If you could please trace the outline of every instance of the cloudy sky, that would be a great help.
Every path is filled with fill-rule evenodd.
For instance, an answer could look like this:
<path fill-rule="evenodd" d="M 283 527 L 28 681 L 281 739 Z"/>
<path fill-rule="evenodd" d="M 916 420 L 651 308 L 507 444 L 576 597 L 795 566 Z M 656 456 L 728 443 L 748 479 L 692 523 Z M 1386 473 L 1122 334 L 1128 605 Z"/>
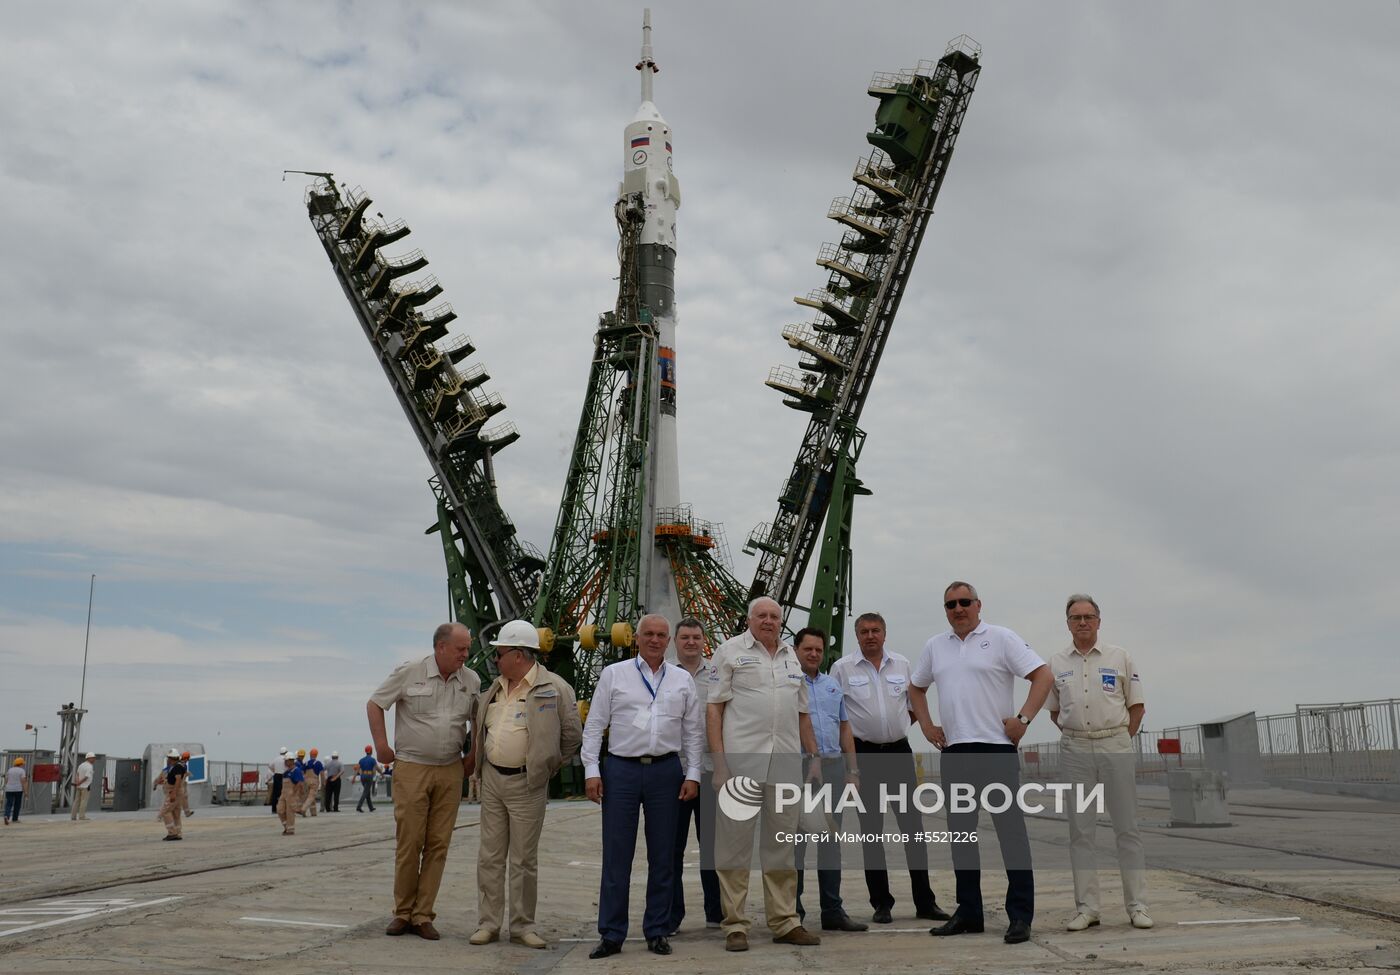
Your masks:
<path fill-rule="evenodd" d="M 984 71 L 862 422 L 869 435 L 860 474 L 875 493 L 856 510 L 856 605 L 887 614 L 891 647 L 913 654 L 944 622 L 935 600 L 952 577 L 977 582 L 989 620 L 1012 626 L 1045 654 L 1064 644 L 1063 597 L 1087 589 L 1104 605 L 1104 638 L 1134 650 L 1148 688 L 1148 728 L 1309 702 L 1400 696 L 1397 633 L 1400 319 L 1396 4 L 1030 3 L 654 3 L 657 101 L 675 132 L 675 169 L 683 187 L 678 274 L 682 491 L 700 516 L 725 522 L 741 579 L 753 573 L 741 539 L 772 512 L 804 425 L 762 381 L 771 365 L 796 361 L 778 330 L 807 317 L 790 300 L 825 281 L 813 261 L 873 118 L 869 76 L 937 56 L 962 32 L 982 44 Z M 406 218 L 484 361 L 523 438 L 499 458 L 500 495 L 524 537 L 546 548 L 573 436 L 596 315 L 615 301 L 615 198 L 625 125 L 636 108 L 640 4 L 498 3 L 28 5 L 10 11 L 0 46 L 0 199 L 5 200 L 0 428 L 0 747 L 25 745 L 24 722 L 42 723 L 40 746 L 57 744 L 56 706 L 79 697 L 89 576 L 97 574 L 83 743 L 112 754 L 138 754 L 149 740 L 203 740 L 215 758 L 263 760 L 281 743 L 357 750 L 366 740 L 362 702 L 395 662 L 424 653 L 447 602 L 426 463 L 335 281 L 301 206 L 309 168 L 364 187 L 387 218 Z"/>

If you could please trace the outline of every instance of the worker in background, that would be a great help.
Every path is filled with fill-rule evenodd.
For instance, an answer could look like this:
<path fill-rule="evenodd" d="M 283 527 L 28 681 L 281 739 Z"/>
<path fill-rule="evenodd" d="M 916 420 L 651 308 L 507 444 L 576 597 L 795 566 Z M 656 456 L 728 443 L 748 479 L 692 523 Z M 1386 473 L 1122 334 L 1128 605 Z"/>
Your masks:
<path fill-rule="evenodd" d="M 343 765 L 340 760 L 338 751 L 333 751 L 329 760 L 325 766 L 324 772 L 325 776 L 324 794 L 322 805 L 326 812 L 338 812 Z"/>
<path fill-rule="evenodd" d="M 580 750 L 582 726 L 572 686 L 539 663 L 539 633 L 530 621 L 516 620 L 506 623 L 493 643 L 499 677 L 481 697 L 472 726 L 481 732 L 475 736 L 476 769 L 482 780 L 478 864 L 478 928 L 469 940 L 474 946 L 495 942 L 506 919 L 504 899 L 507 860 L 510 871 L 509 921 L 511 942 L 543 950 L 547 943 L 533 930 L 537 903 L 538 848 L 551 776 Z"/>
<path fill-rule="evenodd" d="M 309 784 L 310 770 L 306 749 L 297 749 L 295 753 L 295 766 L 301 773 L 303 785 Z M 299 801 L 293 807 L 294 813 L 303 817 L 307 815 L 305 807 L 306 794 L 304 790 L 299 793 Z"/>
<path fill-rule="evenodd" d="M 4 797 L 4 825 L 9 825 L 12 821 L 18 823 L 23 796 L 28 792 L 28 779 L 25 768 L 25 760 L 20 756 L 13 760 L 12 767 L 5 771 Z"/>
<path fill-rule="evenodd" d="M 89 752 L 76 770 L 73 784 L 74 790 L 72 809 L 70 813 L 70 820 L 77 821 L 90 821 L 86 813 L 90 795 L 90 791 L 94 776 L 93 760 L 97 756 L 93 753 Z"/>
<path fill-rule="evenodd" d="M 188 786 L 188 773 L 181 779 L 180 786 L 180 801 L 185 816 L 193 816 L 195 811 L 191 806 L 189 799 Z M 180 756 L 180 759 L 188 771 L 188 764 L 191 756 L 190 751 L 183 751 Z"/>
<path fill-rule="evenodd" d="M 283 835 L 293 835 L 295 831 L 295 823 L 297 812 L 304 799 L 302 793 L 305 788 L 305 775 L 295 756 L 289 753 L 284 758 L 283 786 L 276 811 L 283 828 Z"/>
<path fill-rule="evenodd" d="M 363 805 L 368 804 L 370 812 L 374 812 L 374 805 L 372 795 L 375 778 L 380 769 L 378 763 L 373 756 L 373 745 L 366 745 L 364 749 L 364 755 L 357 763 L 359 779 L 362 792 L 356 807 L 356 812 L 364 812 Z"/>
<path fill-rule="evenodd" d="M 1066 604 L 1066 620 L 1073 644 L 1051 656 L 1049 663 L 1055 681 L 1046 702 L 1051 718 L 1063 735 L 1060 744 L 1061 767 L 1067 782 L 1084 785 L 1086 794 L 1095 784 L 1104 789 L 1104 802 L 1114 830 L 1124 902 L 1132 926 L 1143 930 L 1155 926 L 1146 909 L 1145 857 L 1136 822 L 1136 754 L 1133 744 L 1146 708 L 1139 675 L 1126 649 L 1098 641 L 1101 620 L 1099 606 L 1089 594 L 1071 594 Z M 1082 812 L 1077 806 L 1068 810 L 1071 862 L 1077 912 L 1065 928 L 1072 933 L 1101 923 L 1095 837 L 1098 811 L 1091 803 Z"/>
<path fill-rule="evenodd" d="M 187 773 L 187 769 L 180 760 L 180 752 L 173 748 L 166 753 L 167 763 L 154 783 L 153 790 L 163 790 L 163 801 L 157 818 L 166 826 L 165 840 L 182 840 L 181 813 L 183 809 L 183 800 L 181 794 L 182 785 Z"/>
<path fill-rule="evenodd" d="M 314 817 L 318 815 L 317 811 L 319 792 L 324 783 L 324 765 L 318 758 L 318 749 L 313 747 L 310 751 L 306 765 L 309 772 L 307 776 L 307 796 L 304 807 L 304 813 L 309 812 L 310 816 Z"/>
<path fill-rule="evenodd" d="M 269 803 L 275 816 L 279 815 L 278 810 L 283 784 L 283 776 L 285 768 L 285 758 L 288 753 L 288 748 L 284 746 L 279 749 L 278 757 L 269 764 L 271 787 Z"/>

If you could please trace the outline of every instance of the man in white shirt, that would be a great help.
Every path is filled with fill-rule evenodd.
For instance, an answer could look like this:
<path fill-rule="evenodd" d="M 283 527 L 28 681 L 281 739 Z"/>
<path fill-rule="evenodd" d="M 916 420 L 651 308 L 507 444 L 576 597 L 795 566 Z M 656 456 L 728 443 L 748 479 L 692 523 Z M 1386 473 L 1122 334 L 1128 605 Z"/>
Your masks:
<path fill-rule="evenodd" d="M 1010 923 L 1003 940 L 1009 944 L 1028 942 L 1034 911 L 1034 887 L 1029 844 L 1022 812 L 1013 800 L 1020 784 L 1017 745 L 1054 684 L 1049 668 L 1024 640 L 1007 628 L 981 622 L 981 602 L 972 584 L 956 580 L 945 589 L 944 606 L 951 629 L 929 639 L 911 677 L 910 701 L 923 733 L 943 754 L 941 765 L 944 792 L 950 796 L 955 786 L 971 786 L 979 804 L 985 788 L 993 783 L 1009 790 L 1012 800 L 1004 811 L 991 813 L 1008 878 L 1005 908 Z M 981 932 L 984 926 L 978 843 L 957 841 L 956 834 L 977 833 L 979 812 L 955 812 L 949 802 L 947 818 L 955 870 L 957 907 L 952 918 L 929 934 L 944 936 Z M 1011 714 L 1015 679 L 1026 678 L 1032 685 L 1020 710 Z M 933 724 L 927 701 L 927 687 L 937 683 L 941 726 Z"/>
<path fill-rule="evenodd" d="M 90 821 L 86 813 L 90 795 L 90 791 L 94 775 L 94 767 L 91 761 L 96 757 L 94 753 L 88 752 L 76 771 L 73 784 L 74 788 L 74 796 L 70 819 L 74 821 Z"/>
<path fill-rule="evenodd" d="M 914 718 L 909 701 L 911 667 L 905 656 L 885 650 L 886 625 L 881 613 L 869 612 L 857 617 L 854 626 L 860 653 L 843 657 L 832 665 L 830 675 L 842 689 L 860 768 L 859 785 L 863 811 L 860 815 L 861 833 L 874 837 L 887 832 L 879 803 L 881 787 L 893 794 L 902 786 L 911 795 L 917 783 L 912 751 L 907 735 Z M 927 845 L 919 840 L 924 828 L 918 810 L 911 803 L 894 810 L 900 833 L 911 838 L 904 846 L 916 918 L 945 921 L 951 916 L 940 908 L 931 887 L 927 865 Z M 890 889 L 884 846 L 877 838 L 864 843 L 865 877 L 874 923 L 891 924 L 895 899 Z"/>
<path fill-rule="evenodd" d="M 284 746 L 279 749 L 277 757 L 268 765 L 271 786 L 270 797 L 270 804 L 274 815 L 278 815 L 278 808 L 283 786 L 283 779 L 285 768 L 285 759 L 288 753 L 288 748 Z"/>
<path fill-rule="evenodd" d="M 778 811 L 775 786 L 781 782 L 795 783 L 801 781 L 801 754 L 816 754 L 816 740 L 810 720 L 805 680 L 793 647 L 781 639 L 782 611 L 776 600 L 760 596 L 749 605 L 748 630 L 720 645 L 712 661 L 716 671 L 708 696 L 706 728 L 714 766 L 713 785 L 717 793 L 716 854 L 727 951 L 747 951 L 749 920 L 746 909 L 755 829 L 762 818 L 761 860 L 766 921 L 776 943 L 801 946 L 820 945 L 820 937 L 804 929 L 796 914 L 796 876 L 792 847 L 779 842 L 776 837 L 797 831 L 799 807 L 796 803 Z M 733 772 L 735 784 L 723 792 Z"/>
<path fill-rule="evenodd" d="M 676 827 L 680 804 L 698 795 L 703 751 L 703 723 L 694 681 L 687 671 L 664 660 L 671 633 L 668 621 L 656 613 L 640 619 L 637 630 L 638 656 L 612 664 L 602 670 L 590 706 L 581 747 L 587 798 L 602 805 L 603 844 L 598 927 L 601 939 L 589 958 L 603 958 L 620 952 L 627 933 L 629 892 L 640 810 L 644 809 L 648 872 L 643 930 L 649 951 L 661 955 L 672 954 L 669 942 Z M 609 734 L 609 753 L 604 763 L 601 755 L 604 732 Z"/>
<path fill-rule="evenodd" d="M 669 930 L 672 936 L 679 931 L 685 915 L 683 867 L 691 819 L 695 821 L 697 841 L 700 847 L 700 876 L 706 928 L 719 928 L 722 917 L 718 879 L 714 867 L 714 849 L 715 795 L 712 783 L 713 764 L 710 757 L 705 755 L 698 798 L 682 802 L 678 813 L 674 861 L 674 878 Z M 686 617 L 675 626 L 675 642 L 678 665 L 690 674 L 695 684 L 703 719 L 706 711 L 709 685 L 714 675 L 714 667 L 704 656 L 706 638 L 703 623 L 692 617 Z"/>

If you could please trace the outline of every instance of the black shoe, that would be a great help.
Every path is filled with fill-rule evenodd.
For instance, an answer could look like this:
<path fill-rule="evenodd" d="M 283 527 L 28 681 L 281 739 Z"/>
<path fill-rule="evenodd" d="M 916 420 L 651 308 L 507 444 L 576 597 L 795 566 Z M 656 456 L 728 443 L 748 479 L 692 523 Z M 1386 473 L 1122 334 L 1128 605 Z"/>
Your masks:
<path fill-rule="evenodd" d="M 942 926 L 930 929 L 929 934 L 935 936 L 949 936 L 970 933 L 984 933 L 984 924 L 982 920 L 970 921 L 960 916 L 956 913 L 946 922 Z"/>
<path fill-rule="evenodd" d="M 1003 939 L 1005 943 L 1010 944 L 1024 943 L 1030 939 L 1030 927 L 1029 923 L 1019 920 L 1012 920 L 1009 925 Z"/>
<path fill-rule="evenodd" d="M 862 932 L 868 930 L 868 925 L 864 923 L 855 921 L 848 916 L 844 915 L 838 918 L 824 919 L 821 924 L 822 930 L 844 931 L 851 932 Z"/>
<path fill-rule="evenodd" d="M 649 951 L 659 955 L 671 955 L 672 949 L 667 936 L 658 936 L 647 939 L 647 947 Z"/>
<path fill-rule="evenodd" d="M 936 902 L 932 907 L 926 910 L 921 910 L 916 913 L 916 918 L 938 921 L 947 921 L 951 919 L 952 915 L 938 907 Z"/>
<path fill-rule="evenodd" d="M 620 953 L 622 949 L 622 943 L 604 938 L 591 950 L 588 957 L 591 959 L 599 959 Z M 650 948 L 651 940 L 649 939 L 648 945 Z M 669 953 L 669 944 L 666 949 Z M 665 939 L 653 939 L 664 941 Z"/>
<path fill-rule="evenodd" d="M 889 908 L 876 908 L 872 916 L 872 922 L 879 924 L 888 924 L 892 923 L 892 915 Z"/>

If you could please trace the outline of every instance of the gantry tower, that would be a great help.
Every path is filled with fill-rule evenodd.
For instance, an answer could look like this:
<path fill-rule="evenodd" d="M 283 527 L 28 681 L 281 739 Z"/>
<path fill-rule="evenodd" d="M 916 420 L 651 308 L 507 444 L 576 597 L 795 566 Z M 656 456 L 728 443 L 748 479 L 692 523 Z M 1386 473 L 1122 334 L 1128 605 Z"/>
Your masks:
<path fill-rule="evenodd" d="M 837 657 L 849 599 L 852 503 L 855 496 L 868 493 L 854 473 L 865 435 L 857 425 L 943 180 L 980 70 L 980 47 L 965 35 L 952 40 L 941 58 L 898 73 L 876 73 L 867 91 L 878 100 L 875 128 L 866 135 L 874 149 L 855 165 L 853 193 L 834 199 L 827 215 L 841 226 L 840 242 L 821 245 L 816 263 L 828 273 L 824 286 L 794 301 L 814 311 L 811 321 L 784 327 L 782 338 L 801 354 L 797 368 L 774 366 L 765 383 L 783 394 L 785 405 L 811 415 L 796 458 L 779 496 L 776 516 L 751 532 L 744 551 L 759 555 L 759 562 L 747 596 L 772 595 L 788 613 L 798 606 L 799 591 L 819 535 L 824 535 L 809 613 L 809 624 L 823 627 L 836 639 L 828 654 Z"/>
<path fill-rule="evenodd" d="M 482 364 L 458 368 L 476 349 L 467 335 L 449 336 L 448 326 L 457 317 L 450 304 L 437 301 L 443 290 L 435 276 L 408 279 L 429 264 L 420 249 L 392 257 L 382 251 L 410 234 L 406 223 L 367 216 L 371 200 L 359 187 L 341 192 L 331 173 L 309 173 L 320 178 L 306 191 L 308 214 L 346 296 L 434 472 L 429 482 L 437 502 L 438 522 L 427 530 L 441 532 L 455 617 L 479 634 L 494 621 L 529 616 L 544 561 L 537 550 L 517 537 L 516 529 L 497 498 L 493 467 L 494 455 L 520 437 L 512 422 L 486 427 L 489 420 L 506 408 L 499 396 L 486 390 L 489 375 Z"/>

